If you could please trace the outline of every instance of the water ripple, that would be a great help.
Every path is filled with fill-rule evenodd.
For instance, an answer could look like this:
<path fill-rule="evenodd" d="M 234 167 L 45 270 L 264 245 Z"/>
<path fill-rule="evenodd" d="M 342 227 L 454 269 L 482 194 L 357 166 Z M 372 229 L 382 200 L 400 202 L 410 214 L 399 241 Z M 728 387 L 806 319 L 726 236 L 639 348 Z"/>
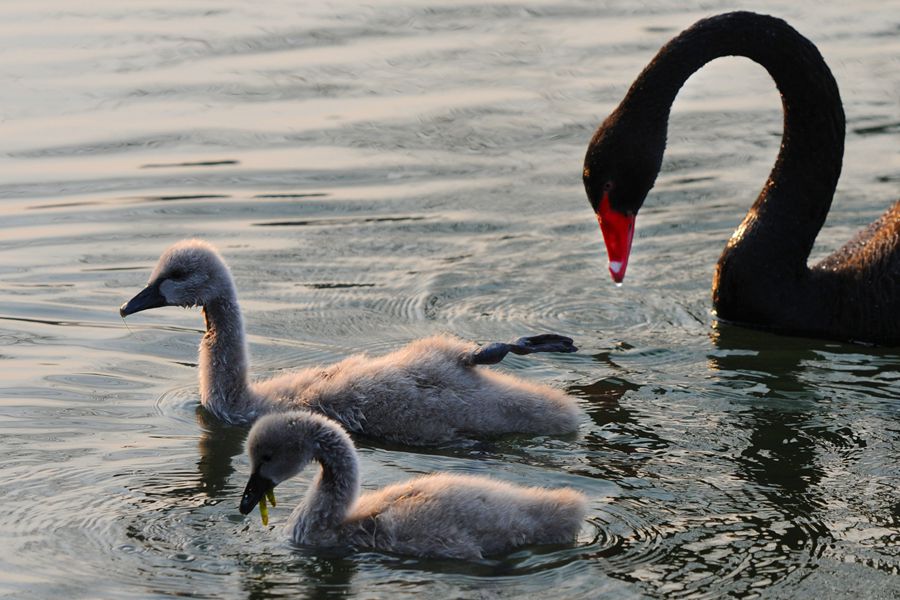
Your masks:
<path fill-rule="evenodd" d="M 642 66 L 671 34 L 718 7 L 687 7 L 669 0 L 599 6 L 588 2 L 399 4 L 395 2 L 257 3 L 75 6 L 62 0 L 0 4 L 0 71 L 4 74 L 0 199 L 0 440 L 3 506 L 0 593 L 11 597 L 408 598 L 431 597 L 702 598 L 706 597 L 890 597 L 900 568 L 900 507 L 896 500 L 900 367 L 897 351 L 778 336 L 714 321 L 708 291 L 716 258 L 770 168 L 781 130 L 780 100 L 765 71 L 746 61 L 715 61 L 686 84 L 673 111 L 663 169 L 640 217 L 626 286 L 609 284 L 602 243 L 579 180 L 585 144 Z M 200 312 L 159 309 L 120 320 L 116 308 L 144 285 L 158 254 L 176 239 L 197 236 L 217 244 L 233 269 L 248 333 L 252 378 L 337 361 L 355 352 L 384 353 L 439 331 L 486 343 L 549 330 L 575 337 L 579 354 L 509 357 L 495 368 L 569 390 L 584 408 L 578 432 L 570 436 L 510 436 L 417 451 L 357 438 L 367 487 L 437 470 L 495 475 L 522 484 L 572 485 L 591 497 L 588 517 L 576 544 L 528 548 L 473 563 L 296 548 L 279 531 L 239 514 L 236 506 L 249 469 L 243 447 L 247 430 L 221 425 L 199 406 L 196 365 L 203 328 Z M 805 6 L 758 2 L 755 9 L 782 15 L 825 50 L 843 91 L 849 129 L 842 187 L 814 253 L 828 253 L 878 214 L 896 193 L 896 36 L 882 2 Z M 312 473 L 283 488 L 288 504 L 300 498 Z M 292 507 L 279 504 L 272 522 L 283 523 Z"/>

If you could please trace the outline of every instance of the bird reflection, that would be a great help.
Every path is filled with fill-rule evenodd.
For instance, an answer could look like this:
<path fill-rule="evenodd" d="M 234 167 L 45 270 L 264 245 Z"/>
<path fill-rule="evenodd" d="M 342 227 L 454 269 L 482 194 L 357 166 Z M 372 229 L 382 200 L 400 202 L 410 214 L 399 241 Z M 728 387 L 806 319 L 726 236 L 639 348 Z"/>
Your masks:
<path fill-rule="evenodd" d="M 709 356 L 709 366 L 721 379 L 722 385 L 736 390 L 745 389 L 746 410 L 727 411 L 728 418 L 733 420 L 730 430 L 743 433 L 744 448 L 735 448 L 732 456 L 736 478 L 747 483 L 740 496 L 745 505 L 741 519 L 756 541 L 748 551 L 770 571 L 786 573 L 811 560 L 833 540 L 822 512 L 828 502 L 822 492 L 824 455 L 833 447 L 835 434 L 828 417 L 822 414 L 817 402 L 821 393 L 809 382 L 808 365 L 822 359 L 820 352 L 835 345 L 828 342 L 780 336 L 718 323 L 711 336 L 716 352 Z"/>
<path fill-rule="evenodd" d="M 570 386 L 567 391 L 571 394 L 586 398 L 585 410 L 596 426 L 589 429 L 584 436 L 584 443 L 588 451 L 584 459 L 596 472 L 585 474 L 616 480 L 622 477 L 640 477 L 640 463 L 666 448 L 669 444 L 653 430 L 635 410 L 623 405 L 622 400 L 626 394 L 640 390 L 641 386 L 621 377 L 607 377 L 592 383 Z M 595 360 L 613 365 L 609 353 L 605 352 L 594 356 Z"/>
<path fill-rule="evenodd" d="M 242 585 L 248 600 L 267 600 L 272 598 L 295 597 L 302 590 L 301 597 L 311 600 L 323 600 L 340 596 L 345 597 L 351 589 L 351 582 L 357 571 L 356 563 L 343 551 L 331 551 L 318 549 L 313 553 L 298 549 L 289 555 L 281 555 L 271 558 L 263 554 L 244 555 L 241 566 L 243 578 Z"/>
<path fill-rule="evenodd" d="M 804 363 L 820 359 L 817 350 L 824 350 L 829 343 L 814 340 L 776 335 L 768 332 L 741 327 L 722 322 L 716 322 L 710 336 L 717 351 L 708 357 L 708 366 L 723 380 L 735 383 L 737 389 L 748 389 L 753 384 L 761 384 L 751 388 L 747 393 L 752 396 L 783 397 L 794 397 L 805 394 L 811 396 L 814 392 L 804 380 Z"/>
<path fill-rule="evenodd" d="M 232 458 L 243 453 L 243 445 L 247 432 L 246 428 L 226 424 L 201 407 L 197 407 L 196 416 L 201 431 L 198 447 L 200 457 L 197 464 L 201 488 L 209 498 L 218 498 L 228 494 L 234 495 L 234 490 L 228 486 L 230 476 L 234 473 Z"/>

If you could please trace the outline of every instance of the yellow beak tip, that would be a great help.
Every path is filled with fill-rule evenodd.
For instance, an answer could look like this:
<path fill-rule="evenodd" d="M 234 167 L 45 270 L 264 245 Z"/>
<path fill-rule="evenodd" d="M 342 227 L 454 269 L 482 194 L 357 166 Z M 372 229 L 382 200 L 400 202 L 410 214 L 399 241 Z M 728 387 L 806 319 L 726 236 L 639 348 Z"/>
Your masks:
<path fill-rule="evenodd" d="M 262 497 L 259 502 L 259 509 L 262 522 L 265 527 L 268 523 L 268 510 L 265 497 Z"/>

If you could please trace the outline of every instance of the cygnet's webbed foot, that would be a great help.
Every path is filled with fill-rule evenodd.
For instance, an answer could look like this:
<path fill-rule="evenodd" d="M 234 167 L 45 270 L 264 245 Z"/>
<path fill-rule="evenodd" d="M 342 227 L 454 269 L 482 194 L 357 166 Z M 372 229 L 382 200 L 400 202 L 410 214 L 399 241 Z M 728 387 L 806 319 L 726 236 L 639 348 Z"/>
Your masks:
<path fill-rule="evenodd" d="M 486 345 L 471 353 L 470 364 L 477 365 L 498 364 L 510 352 L 520 355 L 525 355 L 538 352 L 554 352 L 569 353 L 577 351 L 571 338 L 555 334 L 542 334 L 542 335 L 522 337 L 510 343 L 495 342 Z"/>

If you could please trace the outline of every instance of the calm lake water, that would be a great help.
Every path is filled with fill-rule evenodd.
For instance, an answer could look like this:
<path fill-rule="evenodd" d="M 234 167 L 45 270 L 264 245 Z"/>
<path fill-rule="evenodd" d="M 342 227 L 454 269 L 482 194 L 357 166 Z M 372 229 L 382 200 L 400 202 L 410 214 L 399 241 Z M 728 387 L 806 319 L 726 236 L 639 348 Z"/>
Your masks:
<path fill-rule="evenodd" d="M 900 195 L 900 6 L 897 2 L 817 3 L 649 1 L 473 2 L 105 1 L 0 4 L 0 303 L 0 595 L 18 598 L 421 598 L 657 598 L 888 598 L 900 595 L 900 401 L 900 351 L 783 337 L 716 324 L 708 293 L 715 258 L 757 193 L 777 152 L 782 125 L 778 94 L 763 69 L 743 59 L 721 59 L 691 79 L 676 102 L 664 169 L 641 215 L 626 284 L 618 289 L 610 282 L 600 235 L 581 186 L 581 161 L 590 135 L 660 45 L 700 17 L 743 6 L 783 16 L 818 45 L 839 81 L 848 117 L 847 155 L 838 195 L 814 255 L 835 249 Z M 116 308 L 141 288 L 162 249 L 190 235 L 217 243 L 234 270 L 249 333 L 254 376 L 333 361 L 357 351 L 380 353 L 436 331 L 487 342 L 548 330 L 573 336 L 582 350 L 573 356 L 512 357 L 499 368 L 570 390 L 585 409 L 579 433 L 567 438 L 517 438 L 421 451 L 358 440 L 366 489 L 434 470 L 488 474 L 522 484 L 570 485 L 591 496 L 590 516 L 572 547 L 532 547 L 477 563 L 422 560 L 372 553 L 316 552 L 290 545 L 280 529 L 314 472 L 282 485 L 269 528 L 236 510 L 248 472 L 243 429 L 224 427 L 198 409 L 195 353 L 203 328 L 200 312 L 167 308 L 120 320 Z"/>

